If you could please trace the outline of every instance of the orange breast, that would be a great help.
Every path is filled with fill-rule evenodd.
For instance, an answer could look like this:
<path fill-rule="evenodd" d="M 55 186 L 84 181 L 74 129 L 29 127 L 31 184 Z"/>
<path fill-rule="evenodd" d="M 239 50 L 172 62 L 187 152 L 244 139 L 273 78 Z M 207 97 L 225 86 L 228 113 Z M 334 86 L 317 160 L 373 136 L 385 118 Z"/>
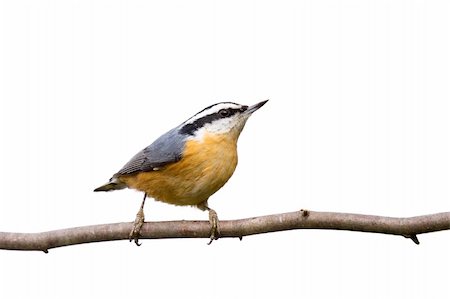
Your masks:
<path fill-rule="evenodd" d="M 230 136 L 220 135 L 218 136 L 205 134 L 203 141 L 189 140 L 186 144 L 183 157 L 180 161 L 166 166 L 156 171 L 143 172 L 132 175 L 120 177 L 120 180 L 126 183 L 128 187 L 145 192 L 151 197 L 157 200 L 176 205 L 196 205 L 205 201 L 225 184 L 232 175 L 237 165 L 237 155 L 236 140 Z"/>

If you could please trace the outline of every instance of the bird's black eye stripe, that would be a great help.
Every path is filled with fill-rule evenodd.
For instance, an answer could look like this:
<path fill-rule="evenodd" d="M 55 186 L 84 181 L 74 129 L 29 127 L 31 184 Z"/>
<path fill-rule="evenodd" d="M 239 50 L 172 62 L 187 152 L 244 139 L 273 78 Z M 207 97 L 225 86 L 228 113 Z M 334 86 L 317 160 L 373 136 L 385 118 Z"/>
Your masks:
<path fill-rule="evenodd" d="M 232 109 L 222 109 L 220 110 L 219 110 L 218 114 L 222 117 L 227 117 L 231 115 L 231 111 L 230 110 Z"/>
<path fill-rule="evenodd" d="M 222 109 L 215 113 L 210 114 L 198 119 L 191 123 L 185 125 L 180 129 L 180 133 L 190 135 L 194 135 L 197 130 L 202 127 L 206 124 L 211 123 L 216 120 L 229 117 L 232 116 L 237 113 L 242 112 L 242 107 L 237 109 L 235 108 L 226 108 Z"/>
<path fill-rule="evenodd" d="M 232 116 L 237 113 L 241 111 L 241 109 L 229 108 L 225 108 L 227 109 L 222 109 L 217 112 L 217 116 L 218 114 L 220 118 L 224 118 Z"/>

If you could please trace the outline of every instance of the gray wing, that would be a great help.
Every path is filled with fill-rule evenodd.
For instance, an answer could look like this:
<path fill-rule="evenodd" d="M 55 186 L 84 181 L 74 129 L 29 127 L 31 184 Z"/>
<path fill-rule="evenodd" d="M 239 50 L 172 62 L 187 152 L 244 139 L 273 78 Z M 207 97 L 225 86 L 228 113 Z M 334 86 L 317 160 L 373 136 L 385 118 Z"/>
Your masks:
<path fill-rule="evenodd" d="M 174 128 L 161 136 L 150 145 L 135 155 L 129 162 L 125 164 L 121 170 L 114 175 L 114 177 L 140 172 L 151 171 L 155 169 L 180 160 L 184 149 L 185 140 L 185 136 L 178 134 L 176 128 Z"/>

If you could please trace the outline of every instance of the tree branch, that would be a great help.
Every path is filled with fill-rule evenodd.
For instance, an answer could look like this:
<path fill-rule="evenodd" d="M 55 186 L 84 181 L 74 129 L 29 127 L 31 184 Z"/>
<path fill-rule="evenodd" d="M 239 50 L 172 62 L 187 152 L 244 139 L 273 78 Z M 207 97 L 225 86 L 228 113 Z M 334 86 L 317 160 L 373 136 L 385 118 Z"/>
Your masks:
<path fill-rule="evenodd" d="M 420 234 L 450 229 L 450 212 L 405 218 L 398 218 L 345 213 L 302 211 L 263 216 L 237 220 L 220 221 L 220 237 L 240 237 L 257 234 L 298 229 L 323 229 L 357 231 L 398 235 L 409 238 L 419 245 L 417 235 Z M 38 233 L 18 233 L 0 232 L 0 249 L 15 250 L 35 250 L 47 252 L 52 248 L 86 243 L 119 240 L 128 240 L 128 235 L 132 228 L 133 222 L 106 224 L 78 227 Z M 146 222 L 143 226 L 141 232 L 141 239 L 186 238 L 210 238 L 210 225 L 208 221 L 164 221 L 162 222 Z"/>

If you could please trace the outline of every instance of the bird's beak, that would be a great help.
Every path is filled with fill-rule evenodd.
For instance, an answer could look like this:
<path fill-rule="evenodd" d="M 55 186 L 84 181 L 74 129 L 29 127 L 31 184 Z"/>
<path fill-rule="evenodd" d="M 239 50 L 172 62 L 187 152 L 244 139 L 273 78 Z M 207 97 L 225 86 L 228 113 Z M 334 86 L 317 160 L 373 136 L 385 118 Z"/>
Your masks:
<path fill-rule="evenodd" d="M 249 107 L 244 113 L 250 115 L 254 112 L 260 108 L 269 101 L 267 100 L 260 102 L 254 105 Z"/>

